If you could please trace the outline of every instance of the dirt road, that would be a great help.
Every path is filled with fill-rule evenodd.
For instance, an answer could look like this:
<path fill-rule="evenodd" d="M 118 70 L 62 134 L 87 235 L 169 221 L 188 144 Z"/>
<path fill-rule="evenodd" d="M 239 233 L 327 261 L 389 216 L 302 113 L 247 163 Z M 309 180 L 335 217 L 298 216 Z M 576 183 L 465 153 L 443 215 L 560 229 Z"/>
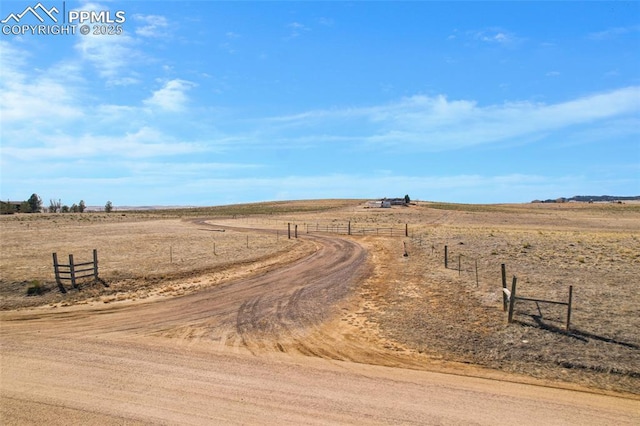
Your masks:
<path fill-rule="evenodd" d="M 317 247 L 316 252 L 292 264 L 185 296 L 148 303 L 127 303 L 7 312 L 0 313 L 1 372 L 0 379 L 2 424 L 124 424 L 478 424 L 637 424 L 640 420 L 640 402 L 636 400 L 478 378 L 364 364 L 341 360 L 363 361 L 378 349 L 357 338 L 345 340 L 331 334 L 323 325 L 341 309 L 348 309 L 348 296 L 368 272 L 367 252 L 358 244 L 348 239 L 307 236 Z"/>

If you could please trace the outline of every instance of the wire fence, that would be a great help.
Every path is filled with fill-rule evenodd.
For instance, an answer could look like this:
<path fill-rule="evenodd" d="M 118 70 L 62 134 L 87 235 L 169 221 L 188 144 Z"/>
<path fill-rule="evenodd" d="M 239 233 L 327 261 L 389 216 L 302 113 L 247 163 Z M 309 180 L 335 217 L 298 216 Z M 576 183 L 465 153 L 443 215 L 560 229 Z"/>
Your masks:
<path fill-rule="evenodd" d="M 313 222 L 311 223 L 304 223 L 303 226 L 306 233 L 326 233 L 344 235 L 365 236 L 408 237 L 408 224 L 396 226 L 374 227 L 363 224 L 348 222 L 344 223 L 333 222 L 329 223 Z"/>

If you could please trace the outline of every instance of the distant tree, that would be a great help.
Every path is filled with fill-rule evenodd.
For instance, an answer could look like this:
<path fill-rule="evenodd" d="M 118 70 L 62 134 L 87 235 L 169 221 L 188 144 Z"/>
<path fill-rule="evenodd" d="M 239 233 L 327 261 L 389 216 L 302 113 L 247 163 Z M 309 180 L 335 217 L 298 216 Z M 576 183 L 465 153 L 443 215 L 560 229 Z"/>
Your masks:
<path fill-rule="evenodd" d="M 73 213 L 78 213 L 79 211 L 79 207 L 78 205 L 74 203 L 70 208 L 70 211 Z"/>
<path fill-rule="evenodd" d="M 15 209 L 14 206 L 7 201 L 6 203 L 1 201 L 0 202 L 0 214 L 13 214 L 15 213 Z"/>
<path fill-rule="evenodd" d="M 65 205 L 62 206 L 60 211 L 63 213 L 69 213 L 70 211 L 70 210 L 69 206 Z"/>
<path fill-rule="evenodd" d="M 38 213 L 43 210 L 42 209 L 42 200 L 38 195 L 34 193 L 30 197 L 27 202 L 29 203 L 30 207 L 30 211 L 34 213 Z"/>
<path fill-rule="evenodd" d="M 78 207 L 78 211 L 79 213 L 83 213 L 85 211 L 86 207 L 84 200 L 80 200 Z"/>
<path fill-rule="evenodd" d="M 56 201 L 52 199 L 50 199 L 50 204 L 48 209 L 50 213 L 56 213 L 60 211 L 61 207 L 61 201 L 60 199 Z"/>
<path fill-rule="evenodd" d="M 409 204 L 411 200 L 410 199 L 409 195 L 408 194 L 404 196 L 404 202 L 407 204 Z"/>
<path fill-rule="evenodd" d="M 31 206 L 28 201 L 25 201 L 21 203 L 19 211 L 22 213 L 31 213 Z"/>
<path fill-rule="evenodd" d="M 105 208 L 104 208 L 106 213 L 111 213 L 113 209 L 113 206 L 111 201 L 107 201 L 106 205 L 105 203 Z"/>

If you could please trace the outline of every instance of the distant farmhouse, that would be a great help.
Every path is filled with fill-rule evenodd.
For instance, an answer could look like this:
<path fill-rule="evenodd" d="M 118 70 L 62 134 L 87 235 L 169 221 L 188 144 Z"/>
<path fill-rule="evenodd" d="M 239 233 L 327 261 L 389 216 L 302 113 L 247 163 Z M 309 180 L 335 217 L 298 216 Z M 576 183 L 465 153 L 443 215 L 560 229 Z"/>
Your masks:
<path fill-rule="evenodd" d="M 366 208 L 390 208 L 395 205 L 406 206 L 407 204 L 407 199 L 403 197 L 404 198 L 385 198 L 378 200 L 367 201 Z"/>
<path fill-rule="evenodd" d="M 3 214 L 7 214 L 20 213 L 23 205 L 24 201 L 0 201 L 0 212 Z"/>

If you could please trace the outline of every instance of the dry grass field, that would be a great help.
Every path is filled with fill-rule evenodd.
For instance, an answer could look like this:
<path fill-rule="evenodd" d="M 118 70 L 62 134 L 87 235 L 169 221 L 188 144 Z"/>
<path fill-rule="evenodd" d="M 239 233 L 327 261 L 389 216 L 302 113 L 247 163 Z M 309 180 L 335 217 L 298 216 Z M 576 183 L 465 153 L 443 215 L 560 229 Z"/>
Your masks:
<path fill-rule="evenodd" d="M 55 307 L 73 304 L 99 304 L 182 295 L 238 277 L 250 275 L 298 259 L 315 249 L 309 239 L 287 239 L 287 222 L 297 226 L 299 234 L 351 224 L 353 240 L 366 248 L 372 273 L 350 295 L 350 307 L 327 323 L 324 335 L 345 336 L 357 334 L 373 347 L 395 354 L 413 368 L 426 368 L 440 361 L 453 361 L 556 382 L 572 383 L 599 389 L 640 394 L 640 218 L 640 204 L 578 204 L 462 205 L 422 202 L 390 209 L 367 209 L 359 200 L 331 200 L 284 203 L 264 203 L 220 208 L 102 214 L 48 214 L 1 216 L 0 296 L 2 310 L 39 306 Z M 62 295 L 54 282 L 51 253 L 56 251 L 63 261 L 70 252 L 79 261 L 89 260 L 92 248 L 98 249 L 101 276 L 109 286 L 86 282 Z M 502 307 L 501 264 L 505 264 L 509 283 L 514 275 L 518 278 L 518 295 L 556 301 L 566 301 L 570 284 L 573 288 L 573 308 L 570 331 L 564 331 L 566 306 L 518 302 L 513 324 L 508 325 Z M 396 229 L 393 238 L 357 230 Z M 28 297 L 28 288 L 39 283 L 45 293 Z M 388 364 L 388 358 L 368 357 L 365 362 Z M 444 245 L 450 251 L 448 268 L 444 267 Z M 409 236 L 402 234 L 406 224 Z"/>

